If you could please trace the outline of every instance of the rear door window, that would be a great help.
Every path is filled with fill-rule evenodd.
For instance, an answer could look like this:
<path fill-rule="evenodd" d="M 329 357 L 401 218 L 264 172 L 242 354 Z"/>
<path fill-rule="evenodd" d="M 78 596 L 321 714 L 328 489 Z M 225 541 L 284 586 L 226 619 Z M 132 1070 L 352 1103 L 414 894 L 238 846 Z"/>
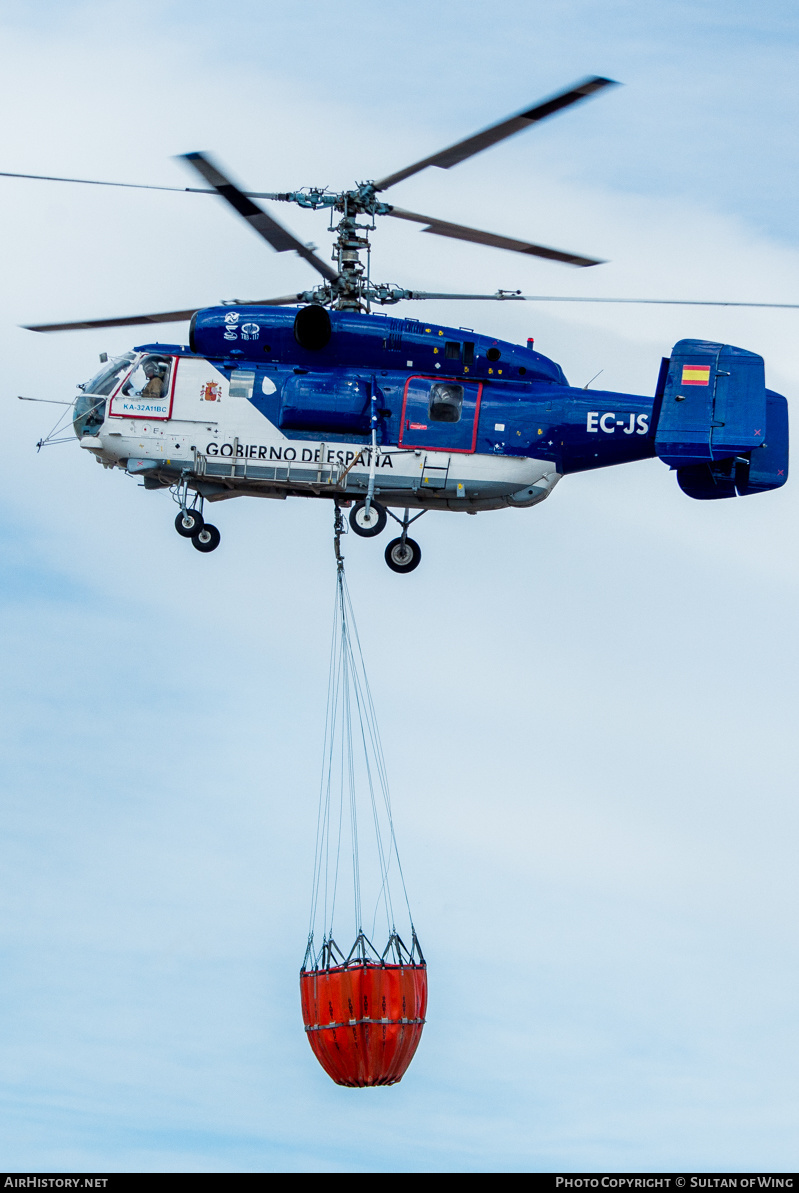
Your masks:
<path fill-rule="evenodd" d="M 416 376 L 408 378 L 405 388 L 399 442 L 401 446 L 439 451 L 473 452 L 476 446 L 477 424 L 483 383 L 453 379 Z"/>

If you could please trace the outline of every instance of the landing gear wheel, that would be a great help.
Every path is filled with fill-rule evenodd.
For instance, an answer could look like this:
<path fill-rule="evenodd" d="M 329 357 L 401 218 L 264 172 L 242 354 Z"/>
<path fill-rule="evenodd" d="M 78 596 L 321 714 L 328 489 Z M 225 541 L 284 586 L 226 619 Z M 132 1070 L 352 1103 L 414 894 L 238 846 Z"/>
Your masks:
<path fill-rule="evenodd" d="M 362 537 L 373 537 L 379 535 L 385 527 L 387 522 L 387 514 L 385 510 L 379 503 L 372 501 L 367 514 L 364 501 L 359 499 L 353 507 L 349 515 L 350 526 L 355 533 Z"/>
<path fill-rule="evenodd" d="M 385 560 L 390 569 L 397 573 L 408 573 L 412 571 L 419 565 L 421 558 L 421 548 L 415 540 L 407 537 L 404 543 L 400 537 L 391 541 L 388 545 L 385 552 Z"/>
<path fill-rule="evenodd" d="M 206 523 L 202 527 L 192 538 L 192 545 L 199 551 L 205 553 L 211 552 L 217 548 L 220 542 L 221 536 L 219 530 L 213 525 Z"/>
<path fill-rule="evenodd" d="M 187 509 L 179 512 L 175 520 L 175 527 L 178 533 L 183 537 L 192 538 L 202 530 L 204 523 L 203 516 L 195 509 Z"/>

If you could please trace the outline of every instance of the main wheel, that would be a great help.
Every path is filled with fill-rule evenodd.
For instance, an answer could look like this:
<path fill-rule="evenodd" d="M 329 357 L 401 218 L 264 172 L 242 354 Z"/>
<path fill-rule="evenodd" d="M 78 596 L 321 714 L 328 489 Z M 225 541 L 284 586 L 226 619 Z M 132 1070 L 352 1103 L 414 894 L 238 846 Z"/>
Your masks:
<path fill-rule="evenodd" d="M 199 533 L 204 524 L 203 516 L 195 509 L 188 509 L 179 512 L 175 520 L 175 527 L 178 533 L 183 537 L 192 538 Z"/>
<path fill-rule="evenodd" d="M 419 565 L 421 558 L 421 548 L 415 540 L 407 537 L 404 543 L 400 537 L 391 541 L 388 545 L 385 552 L 385 560 L 390 569 L 398 573 L 408 573 L 412 571 Z"/>
<path fill-rule="evenodd" d="M 378 503 L 372 500 L 368 514 L 363 500 L 359 500 L 353 507 L 349 515 L 350 526 L 355 533 L 362 537 L 373 537 L 380 534 L 386 526 L 387 520 L 386 510 Z"/>
<path fill-rule="evenodd" d="M 199 551 L 205 553 L 211 552 L 217 548 L 220 542 L 221 536 L 219 531 L 215 526 L 206 523 L 202 527 L 192 539 L 192 545 Z"/>

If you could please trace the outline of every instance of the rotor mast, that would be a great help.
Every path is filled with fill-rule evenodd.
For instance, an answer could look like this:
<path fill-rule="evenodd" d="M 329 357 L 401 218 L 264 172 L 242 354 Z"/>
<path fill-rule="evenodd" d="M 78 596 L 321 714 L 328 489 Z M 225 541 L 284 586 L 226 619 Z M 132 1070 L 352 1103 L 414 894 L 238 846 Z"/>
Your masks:
<path fill-rule="evenodd" d="M 314 188 L 298 192 L 270 195 L 275 200 L 295 203 L 300 206 L 313 209 L 329 208 L 331 216 L 330 230 L 335 236 L 331 258 L 337 268 L 338 277 L 302 294 L 302 301 L 331 306 L 336 310 L 369 311 L 372 303 L 398 302 L 401 294 L 394 297 L 394 288 L 373 286 L 370 274 L 371 246 L 368 233 L 375 230 L 375 216 L 391 214 L 391 206 L 378 200 L 374 183 L 368 180 L 349 190 L 336 193 Z M 339 222 L 334 224 L 334 212 L 340 214 Z M 360 217 L 365 217 L 369 222 L 358 222 Z M 365 262 L 360 258 L 363 252 L 366 256 Z"/>
<path fill-rule="evenodd" d="M 366 309 L 369 310 L 370 254 L 369 231 L 374 229 L 374 215 L 362 201 L 359 191 L 352 190 L 340 195 L 336 207 L 342 211 L 342 217 L 335 229 L 334 255 L 339 271 L 338 293 L 333 303 L 334 309 L 359 311 L 364 308 L 363 298 L 366 297 Z M 368 214 L 372 217 L 369 223 L 358 223 L 358 216 Z M 362 252 L 366 253 L 366 264 L 360 258 Z"/>

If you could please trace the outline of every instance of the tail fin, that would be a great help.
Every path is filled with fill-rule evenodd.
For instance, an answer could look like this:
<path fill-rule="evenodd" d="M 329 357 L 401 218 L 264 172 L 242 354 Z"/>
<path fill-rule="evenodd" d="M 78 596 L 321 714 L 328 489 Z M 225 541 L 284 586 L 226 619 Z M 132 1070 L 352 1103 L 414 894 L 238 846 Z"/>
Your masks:
<path fill-rule="evenodd" d="M 715 499 L 750 494 L 780 487 L 788 478 L 788 419 L 786 398 L 765 388 L 763 357 L 736 347 L 698 340 L 682 340 L 676 345 L 658 389 L 660 403 L 655 440 L 656 455 L 677 471 L 679 485 L 686 494 L 697 499 Z"/>

